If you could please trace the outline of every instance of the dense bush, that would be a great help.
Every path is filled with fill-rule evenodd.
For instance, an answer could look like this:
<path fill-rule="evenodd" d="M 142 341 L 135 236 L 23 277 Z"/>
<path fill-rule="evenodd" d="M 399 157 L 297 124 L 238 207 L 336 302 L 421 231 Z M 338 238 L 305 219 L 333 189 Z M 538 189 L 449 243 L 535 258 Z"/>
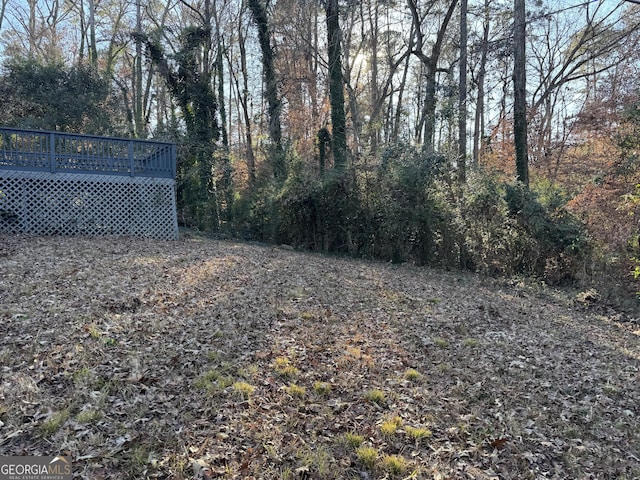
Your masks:
<path fill-rule="evenodd" d="M 469 179 L 459 203 L 460 214 L 458 218 L 463 227 L 463 241 L 469 258 L 470 268 L 489 274 L 507 274 L 522 273 L 543 277 L 547 282 L 555 284 L 571 281 L 581 270 L 582 266 L 591 253 L 590 242 L 583 225 L 558 202 L 559 195 L 547 196 L 552 202 L 546 207 L 535 192 L 518 183 L 504 183 L 487 173 L 475 172 Z"/>
<path fill-rule="evenodd" d="M 451 166 L 447 158 L 406 145 L 395 145 L 383 151 L 376 166 L 367 168 L 354 167 L 341 175 L 330 171 L 323 177 L 316 176 L 299 158 L 289 161 L 289 176 L 280 186 L 267 179 L 251 194 L 237 202 L 236 218 L 244 238 L 286 244 L 315 251 L 338 252 L 395 262 L 410 262 L 420 265 L 436 265 L 451 268 L 464 268 L 490 275 L 509 275 L 520 273 L 538 276 L 553 284 L 574 280 L 590 255 L 590 243 L 582 225 L 565 210 L 560 196 L 548 191 L 541 197 L 518 183 L 506 183 L 490 173 L 479 171 L 471 173 L 466 184 L 460 186 L 453 178 Z"/>
<path fill-rule="evenodd" d="M 5 126 L 97 134 L 121 134 L 125 131 L 118 119 L 122 118 L 122 109 L 111 92 L 108 79 L 89 65 L 79 64 L 69 67 L 59 63 L 40 63 L 31 59 L 16 58 L 4 63 L 0 77 L 0 96 L 3 100 L 3 113 L 0 124 Z"/>

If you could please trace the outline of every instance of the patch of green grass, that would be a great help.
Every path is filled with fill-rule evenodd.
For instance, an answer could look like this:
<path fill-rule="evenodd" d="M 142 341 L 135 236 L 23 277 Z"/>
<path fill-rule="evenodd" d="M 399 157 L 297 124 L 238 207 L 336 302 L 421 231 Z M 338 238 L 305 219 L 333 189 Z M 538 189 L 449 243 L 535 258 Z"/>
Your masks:
<path fill-rule="evenodd" d="M 473 338 L 467 338 L 463 340 L 463 345 L 466 347 L 474 347 L 478 346 L 479 342 L 477 339 Z"/>
<path fill-rule="evenodd" d="M 450 364 L 446 363 L 440 363 L 436 366 L 436 370 L 441 374 L 445 374 L 451 371 L 452 368 Z"/>
<path fill-rule="evenodd" d="M 9 361 L 13 356 L 12 352 L 7 348 L 0 351 L 0 364 L 4 365 L 9 363 Z M 1 310 L 0 311 L 0 318 L 2 318 L 3 314 Z"/>
<path fill-rule="evenodd" d="M 379 405 L 383 405 L 386 399 L 385 393 L 382 391 L 378 389 L 373 389 L 366 392 L 365 397 L 369 402 L 375 403 Z"/>
<path fill-rule="evenodd" d="M 194 385 L 196 388 L 210 392 L 217 390 L 221 390 L 227 387 L 233 383 L 230 377 L 226 376 L 219 371 L 214 369 L 213 369 L 206 372 L 195 380 Z"/>
<path fill-rule="evenodd" d="M 330 384 L 326 382 L 316 381 L 313 385 L 314 392 L 318 395 L 323 396 L 327 395 L 331 390 L 331 384 Z"/>
<path fill-rule="evenodd" d="M 383 421 L 380 427 L 380 430 L 384 437 L 389 437 L 395 435 L 398 429 L 402 423 L 402 419 L 398 416 L 394 416 Z"/>
<path fill-rule="evenodd" d="M 412 368 L 409 368 L 404 372 L 403 377 L 406 380 L 414 382 L 418 381 L 422 376 L 418 371 Z"/>
<path fill-rule="evenodd" d="M 92 382 L 94 376 L 92 371 L 87 367 L 83 367 L 73 373 L 73 381 L 76 388 L 80 388 L 84 386 L 89 386 Z"/>
<path fill-rule="evenodd" d="M 401 475 L 407 472 L 411 463 L 404 457 L 399 455 L 384 455 L 381 463 L 384 470 L 394 475 Z"/>
<path fill-rule="evenodd" d="M 441 337 L 438 337 L 434 339 L 434 344 L 437 346 L 441 348 L 448 348 L 449 344 L 449 343 L 445 338 Z"/>
<path fill-rule="evenodd" d="M 283 480 L 291 480 L 295 478 L 293 470 L 289 467 L 286 467 L 281 470 L 280 474 L 280 478 Z"/>
<path fill-rule="evenodd" d="M 212 362 L 218 362 L 221 358 L 222 355 L 220 351 L 216 350 L 212 350 L 207 353 L 207 359 Z"/>
<path fill-rule="evenodd" d="M 40 432 L 43 437 L 46 437 L 51 435 L 58 431 L 64 424 L 68 419 L 70 415 L 68 409 L 66 409 L 53 414 L 47 418 L 40 426 Z"/>
<path fill-rule="evenodd" d="M 255 392 L 255 387 L 247 382 L 240 381 L 233 383 L 232 388 L 235 393 L 242 398 L 247 399 Z"/>
<path fill-rule="evenodd" d="M 331 461 L 333 457 L 326 447 L 320 445 L 314 448 L 306 447 L 303 451 L 298 452 L 297 456 L 302 465 L 312 471 L 316 472 L 320 478 L 330 478 L 331 470 Z"/>
<path fill-rule="evenodd" d="M 283 377 L 288 378 L 294 377 L 300 372 L 291 362 L 288 358 L 284 357 L 277 357 L 274 362 L 274 367 L 277 374 Z"/>
<path fill-rule="evenodd" d="M 125 468 L 130 471 L 131 475 L 134 476 L 144 469 L 146 465 L 150 463 L 154 454 L 154 452 L 144 445 L 136 445 L 123 456 L 126 463 Z"/>
<path fill-rule="evenodd" d="M 216 330 L 213 335 L 213 338 L 216 339 L 220 339 L 224 338 L 224 332 L 220 330 Z"/>
<path fill-rule="evenodd" d="M 306 393 L 306 389 L 305 388 L 294 383 L 292 383 L 288 385 L 290 386 L 285 387 L 285 389 L 286 393 L 287 393 L 293 397 L 297 397 L 299 398 L 303 397 Z"/>
<path fill-rule="evenodd" d="M 250 364 L 249 366 L 243 368 L 239 368 L 237 372 L 239 376 L 244 378 L 247 379 L 254 379 L 258 377 L 259 373 L 260 370 L 258 365 L 254 364 Z"/>
<path fill-rule="evenodd" d="M 379 458 L 379 454 L 378 450 L 372 447 L 361 445 L 356 451 L 356 457 L 365 468 L 372 469 L 375 467 L 377 462 Z"/>
<path fill-rule="evenodd" d="M 87 409 L 83 410 L 76 415 L 76 420 L 80 423 L 92 424 L 102 419 L 103 414 L 100 410 L 96 409 Z"/>
<path fill-rule="evenodd" d="M 351 432 L 346 432 L 342 438 L 345 444 L 351 448 L 356 449 L 361 446 L 364 441 L 364 436 Z"/>
<path fill-rule="evenodd" d="M 409 437 L 415 441 L 418 441 L 429 437 L 433 434 L 431 431 L 425 428 L 418 428 L 410 426 L 406 426 L 404 430 Z"/>
<path fill-rule="evenodd" d="M 94 323 L 87 325 L 86 324 L 85 329 L 89 334 L 92 338 L 97 339 L 101 337 L 102 336 L 102 332 L 100 330 Z"/>

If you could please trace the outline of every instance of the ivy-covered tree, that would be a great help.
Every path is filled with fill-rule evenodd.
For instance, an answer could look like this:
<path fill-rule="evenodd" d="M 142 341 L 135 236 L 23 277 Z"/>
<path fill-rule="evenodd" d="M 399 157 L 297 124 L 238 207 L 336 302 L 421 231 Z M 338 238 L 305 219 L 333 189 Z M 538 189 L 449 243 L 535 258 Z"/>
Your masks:
<path fill-rule="evenodd" d="M 230 175 L 223 174 L 221 183 L 217 181 L 214 172 L 218 167 L 224 172 L 229 172 L 228 157 L 221 155 L 217 155 L 221 129 L 218 120 L 218 104 L 213 86 L 215 71 L 203 62 L 199 54 L 203 45 L 211 45 L 211 28 L 193 27 L 184 28 L 180 36 L 180 48 L 172 55 L 167 54 L 162 44 L 148 35 L 136 34 L 146 44 L 147 54 L 166 83 L 173 99 L 179 107 L 186 130 L 186 136 L 184 140 L 185 152 L 180 156 L 178 164 L 178 203 L 185 222 L 206 230 L 218 231 L 222 219 L 228 212 L 221 212 L 221 205 L 231 192 Z M 218 166 L 215 160 L 226 163 Z M 231 206 L 226 202 L 226 210 Z M 217 195 L 220 188 L 222 196 Z"/>
<path fill-rule="evenodd" d="M 346 167 L 347 159 L 346 122 L 344 103 L 344 82 L 341 53 L 342 45 L 341 39 L 342 35 L 339 22 L 339 15 L 338 0 L 327 0 L 325 4 L 328 41 L 327 45 L 329 68 L 329 92 L 331 108 L 332 132 L 332 147 L 334 159 L 334 165 L 337 170 L 341 170 Z"/>
<path fill-rule="evenodd" d="M 525 51 L 526 39 L 526 9 L 524 0 L 514 0 L 514 71 L 513 75 L 514 87 L 514 128 L 514 142 L 516 158 L 516 171 L 517 179 L 525 185 L 529 186 L 528 165 L 527 120 L 526 89 L 526 55 Z"/>
<path fill-rule="evenodd" d="M 269 123 L 269 134 L 272 144 L 269 154 L 273 172 L 275 179 L 284 179 L 286 175 L 286 168 L 285 157 L 282 142 L 282 130 L 280 117 L 282 108 L 282 102 L 278 95 L 277 84 L 277 79 L 274 61 L 275 54 L 271 44 L 271 31 L 265 6 L 261 0 L 249 0 L 248 4 L 258 31 L 258 38 L 262 55 L 262 62 L 265 87 L 264 95 L 268 105 Z"/>

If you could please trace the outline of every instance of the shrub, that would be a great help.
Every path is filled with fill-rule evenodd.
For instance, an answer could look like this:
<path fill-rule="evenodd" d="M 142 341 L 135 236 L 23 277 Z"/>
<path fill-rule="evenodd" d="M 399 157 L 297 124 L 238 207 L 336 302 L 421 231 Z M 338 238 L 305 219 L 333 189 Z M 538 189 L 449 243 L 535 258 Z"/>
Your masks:
<path fill-rule="evenodd" d="M 537 194 L 518 183 L 503 183 L 490 173 L 480 171 L 470 175 L 467 184 L 460 195 L 457 219 L 461 236 L 460 243 L 464 248 L 462 263 L 468 268 L 489 275 L 512 275 L 518 273 L 533 275 L 543 278 L 549 283 L 556 284 L 573 280 L 577 275 L 581 261 L 590 255 L 589 241 L 584 228 L 576 218 L 568 213 L 562 204 L 562 196 L 552 194 L 547 186 L 546 197 L 551 208 L 546 208 L 538 199 Z"/>
<path fill-rule="evenodd" d="M 591 254 L 590 243 L 583 227 L 564 207 L 567 195 L 548 184 L 541 184 L 541 196 L 516 183 L 506 183 L 496 175 L 480 170 L 469 172 L 467 184 L 461 186 L 451 179 L 451 164 L 445 156 L 397 143 L 382 151 L 376 166 L 363 168 L 355 164 L 345 172 L 327 171 L 323 177 L 295 156 L 291 158 L 288 177 L 281 183 L 263 178 L 255 193 L 235 202 L 236 214 L 244 238 L 287 244 L 315 251 L 337 252 L 395 262 L 411 262 L 416 264 L 468 269 L 489 275 L 533 274 L 555 284 L 573 280 Z"/>
<path fill-rule="evenodd" d="M 563 207 L 559 207 L 554 211 L 547 210 L 538 199 L 537 194 L 520 184 L 506 184 L 505 198 L 511 217 L 516 219 L 518 223 L 526 233 L 530 255 L 523 267 L 524 272 L 544 277 L 548 283 L 557 284 L 574 280 L 579 268 L 580 261 L 590 255 L 590 243 L 584 226 Z"/>

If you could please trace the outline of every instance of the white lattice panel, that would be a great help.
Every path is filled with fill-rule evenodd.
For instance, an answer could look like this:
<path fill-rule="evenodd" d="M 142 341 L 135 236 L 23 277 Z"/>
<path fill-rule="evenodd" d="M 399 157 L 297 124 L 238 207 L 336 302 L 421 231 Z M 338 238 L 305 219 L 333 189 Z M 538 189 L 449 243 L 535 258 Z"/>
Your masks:
<path fill-rule="evenodd" d="M 174 179 L 97 175 L 88 175 L 0 170 L 0 233 L 26 233 L 46 235 L 126 235 L 164 239 L 177 239 L 177 222 Z"/>

